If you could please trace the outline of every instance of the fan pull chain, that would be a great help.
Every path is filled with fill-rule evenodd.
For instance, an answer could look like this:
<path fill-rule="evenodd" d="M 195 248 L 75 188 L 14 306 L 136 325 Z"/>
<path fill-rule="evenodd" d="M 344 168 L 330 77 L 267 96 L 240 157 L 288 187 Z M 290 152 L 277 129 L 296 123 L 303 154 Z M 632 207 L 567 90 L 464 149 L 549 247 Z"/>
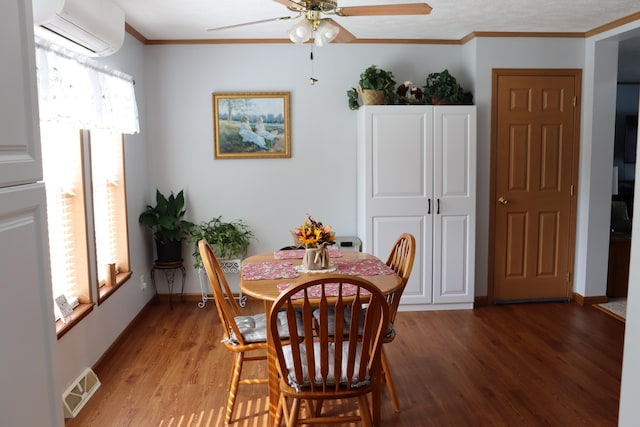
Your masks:
<path fill-rule="evenodd" d="M 313 77 L 314 75 L 314 66 L 313 59 L 314 61 L 313 50 L 313 44 L 311 44 L 310 58 L 311 64 L 311 71 L 310 84 L 313 85 L 318 81 L 317 79 Z"/>

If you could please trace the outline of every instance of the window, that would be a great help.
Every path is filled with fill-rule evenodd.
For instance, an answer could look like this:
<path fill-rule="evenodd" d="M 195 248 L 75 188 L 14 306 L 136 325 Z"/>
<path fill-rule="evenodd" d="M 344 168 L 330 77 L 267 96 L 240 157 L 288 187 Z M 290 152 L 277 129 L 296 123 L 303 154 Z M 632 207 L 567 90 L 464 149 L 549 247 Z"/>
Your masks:
<path fill-rule="evenodd" d="M 44 178 L 47 195 L 47 210 L 49 226 L 49 240 L 54 298 L 64 294 L 71 306 L 77 305 L 71 316 L 71 322 L 65 324 L 66 317 L 56 324 L 59 337 L 89 312 L 96 303 L 100 303 L 131 276 L 128 250 L 123 145 L 123 133 L 134 134 L 139 132 L 138 116 L 133 78 L 98 62 L 69 51 L 48 41 L 35 37 L 38 92 Z M 89 131 L 85 129 L 102 129 Z"/>
<path fill-rule="evenodd" d="M 91 296 L 89 282 L 89 266 L 87 249 L 85 203 L 82 170 L 82 143 L 80 131 L 61 124 L 49 122 L 41 124 L 41 142 L 43 162 L 43 174 L 46 188 L 47 210 L 53 294 L 55 298 L 63 293 L 73 308 L 79 303 L 91 303 Z"/>
<path fill-rule="evenodd" d="M 47 207 L 52 278 L 54 298 L 61 294 L 65 295 L 72 307 L 95 302 L 92 296 L 97 290 L 98 302 L 102 301 L 130 277 L 126 212 L 123 147 L 122 134 L 105 131 L 81 131 L 63 123 L 47 122 L 41 124 L 41 135 L 44 179 L 47 195 Z"/>
<path fill-rule="evenodd" d="M 126 200 L 124 176 L 124 165 L 122 135 L 114 132 L 102 130 L 92 130 L 90 136 L 93 217 L 95 236 L 97 275 L 100 292 L 100 299 L 104 298 L 110 290 L 119 286 L 127 276 L 130 270 L 129 265 L 126 208 Z"/>

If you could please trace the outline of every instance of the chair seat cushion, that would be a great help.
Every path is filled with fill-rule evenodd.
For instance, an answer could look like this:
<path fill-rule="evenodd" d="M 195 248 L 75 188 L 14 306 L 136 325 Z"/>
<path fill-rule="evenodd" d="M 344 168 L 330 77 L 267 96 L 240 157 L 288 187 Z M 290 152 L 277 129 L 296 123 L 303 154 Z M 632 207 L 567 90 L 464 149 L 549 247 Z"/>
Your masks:
<path fill-rule="evenodd" d="M 335 328 L 334 311 L 334 307 L 328 307 L 328 316 L 329 314 L 328 322 L 329 334 L 333 336 L 333 331 Z M 345 310 L 345 318 L 343 330 L 344 335 L 348 335 L 350 326 L 351 309 L 348 306 Z M 387 329 L 385 333 L 385 340 L 391 340 L 395 337 L 396 333 L 394 328 L 393 323 L 389 322 Z M 361 319 L 361 323 L 359 327 L 359 334 L 362 334 L 362 330 L 364 321 L 364 317 L 366 309 L 363 309 L 363 311 Z M 314 309 L 313 314 L 314 317 L 318 322 L 320 314 L 319 309 Z"/>
<path fill-rule="evenodd" d="M 246 343 L 251 343 L 266 342 L 267 338 L 267 318 L 265 312 L 253 315 L 245 316 L 236 316 L 234 319 L 243 338 Z M 282 338 L 289 338 L 288 324 L 285 311 L 278 312 L 278 329 L 279 333 Z M 303 334 L 301 316 L 297 313 L 298 333 L 301 337 Z M 234 333 L 232 331 L 229 341 L 236 346 L 239 343 Z"/>
<path fill-rule="evenodd" d="M 296 380 L 293 361 L 291 344 L 283 347 L 283 351 L 286 365 L 288 370 L 287 381 L 290 386 L 299 391 L 303 388 L 310 388 L 310 382 L 309 369 L 306 364 L 307 358 L 306 348 L 304 344 L 299 344 L 301 354 L 300 358 L 303 362 L 303 377 L 302 381 Z M 365 378 L 359 379 L 358 374 L 361 356 L 361 343 L 357 344 L 355 363 L 355 367 L 352 377 L 351 388 L 357 388 L 371 384 L 368 368 L 365 373 Z M 348 342 L 342 342 L 342 364 L 340 372 L 339 385 L 348 386 L 347 376 Z M 320 357 L 320 343 L 315 341 L 314 346 L 315 374 L 314 384 L 321 387 L 323 383 L 321 374 Z M 329 351 L 328 360 L 329 366 L 327 380 L 327 385 L 336 385 L 336 380 L 334 373 L 335 345 L 333 342 L 329 344 Z"/>

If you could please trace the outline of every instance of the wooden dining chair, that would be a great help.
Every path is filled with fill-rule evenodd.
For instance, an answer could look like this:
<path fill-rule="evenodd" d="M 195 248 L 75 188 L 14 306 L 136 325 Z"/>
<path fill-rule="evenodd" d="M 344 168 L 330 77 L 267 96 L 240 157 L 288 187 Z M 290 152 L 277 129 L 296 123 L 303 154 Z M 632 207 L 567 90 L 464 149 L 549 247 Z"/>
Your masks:
<path fill-rule="evenodd" d="M 241 379 L 242 368 L 245 361 L 266 361 L 267 340 L 266 313 L 262 313 L 255 315 L 240 315 L 240 309 L 232 293 L 222 270 L 209 244 L 204 240 L 199 240 L 198 246 L 209 281 L 216 307 L 223 329 L 222 344 L 233 353 L 233 363 L 228 385 L 228 395 L 225 418 L 225 424 L 231 423 L 239 384 L 267 384 L 266 371 L 265 378 L 251 378 Z M 280 333 L 284 336 L 289 332 L 286 323 L 286 317 L 284 313 L 275 319 L 279 324 Z M 251 356 L 246 355 L 248 352 Z"/>
<path fill-rule="evenodd" d="M 269 327 L 272 334 L 280 379 L 278 414 L 275 425 L 279 426 L 283 418 L 287 426 L 311 423 L 343 423 L 361 420 L 364 426 L 372 426 L 372 415 L 367 396 L 381 386 L 381 366 L 380 361 L 381 345 L 387 328 L 389 309 L 384 296 L 377 287 L 367 280 L 354 276 L 331 274 L 319 278 L 296 282 L 279 296 L 274 303 L 269 318 Z M 359 415 L 335 413 L 337 407 L 323 413 L 323 402 L 327 400 L 349 399 L 357 398 Z M 276 337 L 278 329 L 278 316 L 282 310 L 288 318 L 290 342 Z M 294 324 L 298 314 L 304 335 L 299 335 Z M 345 320 L 352 326 L 349 334 L 343 334 Z M 301 401 L 307 402 L 306 414 L 301 414 Z M 361 309 L 365 303 L 368 309 Z"/>
<path fill-rule="evenodd" d="M 416 244 L 414 236 L 408 233 L 403 233 L 396 240 L 389 254 L 386 264 L 398 274 L 402 280 L 401 286 L 394 292 L 386 295 L 387 302 L 389 306 L 389 324 L 384 339 L 384 343 L 392 342 L 395 339 L 396 333 L 394 326 L 395 319 L 401 298 L 411 273 L 414 261 L 416 249 Z M 381 358 L 382 362 L 383 378 L 386 383 L 392 402 L 395 411 L 398 412 L 400 408 L 399 402 L 395 388 L 388 361 L 385 354 L 383 345 Z"/>

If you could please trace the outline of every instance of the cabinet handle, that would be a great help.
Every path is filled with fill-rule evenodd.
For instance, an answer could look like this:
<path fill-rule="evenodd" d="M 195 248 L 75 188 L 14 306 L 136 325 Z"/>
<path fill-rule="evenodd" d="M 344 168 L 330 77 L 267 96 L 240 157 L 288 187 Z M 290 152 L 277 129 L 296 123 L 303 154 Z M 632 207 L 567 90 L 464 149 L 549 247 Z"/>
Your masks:
<path fill-rule="evenodd" d="M 440 214 L 440 200 L 438 197 L 437 202 L 437 209 L 436 214 Z"/>
<path fill-rule="evenodd" d="M 428 198 L 428 210 L 427 214 L 431 214 L 431 200 L 432 199 Z"/>

